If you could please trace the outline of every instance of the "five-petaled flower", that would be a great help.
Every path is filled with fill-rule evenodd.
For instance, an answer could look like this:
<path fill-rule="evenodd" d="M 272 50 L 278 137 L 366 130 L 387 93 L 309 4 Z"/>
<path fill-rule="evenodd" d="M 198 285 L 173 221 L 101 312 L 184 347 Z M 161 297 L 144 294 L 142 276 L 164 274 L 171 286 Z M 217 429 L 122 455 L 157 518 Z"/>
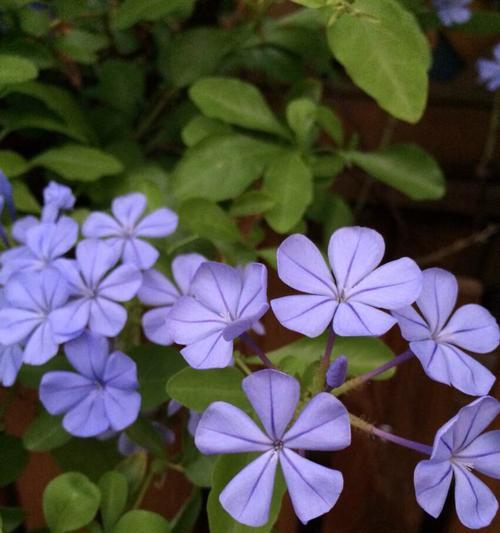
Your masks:
<path fill-rule="evenodd" d="M 495 91 L 500 88 L 500 43 L 493 48 L 493 55 L 494 59 L 480 59 L 477 61 L 477 65 L 480 81 L 485 84 L 489 91 Z"/>
<path fill-rule="evenodd" d="M 434 0 L 434 5 L 437 11 L 438 17 L 445 26 L 451 26 L 455 24 L 462 24 L 466 22 L 471 18 L 472 14 L 470 7 L 471 0 Z"/>
<path fill-rule="evenodd" d="M 472 473 L 472 469 L 494 478 L 500 479 L 500 430 L 483 432 L 500 412 L 500 402 L 491 397 L 487 396 L 478 399 L 460 410 L 457 415 L 440 428 L 435 437 L 431 458 L 420 462 L 415 469 L 414 479 L 417 501 L 422 508 L 434 517 L 438 517 L 443 508 L 453 476 L 455 481 L 455 505 L 460 521 L 467 527 L 474 529 L 485 527 L 491 523 L 498 509 L 497 499 L 488 487 Z"/>
<path fill-rule="evenodd" d="M 172 307 L 181 296 L 189 294 L 191 282 L 199 267 L 207 259 L 200 254 L 192 253 L 177 256 L 172 262 L 172 273 L 176 286 L 163 274 L 153 269 L 143 272 L 143 283 L 137 295 L 141 302 L 155 308 L 146 312 L 143 316 L 142 323 L 145 336 L 154 343 L 161 345 L 171 345 L 173 341 L 167 322 L 168 315 Z"/>
<path fill-rule="evenodd" d="M 127 318 L 127 313 L 124 307 L 116 302 L 124 302 L 132 299 L 140 288 L 142 281 L 142 276 L 139 270 L 131 264 L 121 265 L 114 268 L 119 259 L 119 253 L 116 249 L 99 240 L 89 239 L 80 242 L 76 249 L 76 260 L 66 259 L 60 260 L 57 265 L 70 287 L 73 297 L 68 303 L 53 314 L 51 318 L 56 336 L 63 342 L 79 336 L 86 327 L 96 333 L 109 337 L 114 337 L 123 329 Z"/>
<path fill-rule="evenodd" d="M 424 280 L 422 292 L 416 302 L 420 314 L 411 306 L 393 312 L 399 323 L 403 337 L 409 341 L 410 348 L 420 361 L 427 375 L 436 381 L 453 386 L 467 394 L 480 396 L 488 393 L 495 380 L 495 376 L 486 368 L 464 352 L 463 349 L 478 353 L 488 353 L 495 349 L 499 342 L 499 328 L 493 316 L 484 308 L 476 304 L 466 304 L 452 313 L 456 303 L 458 290 L 456 278 L 450 272 L 437 268 L 431 268 L 424 271 L 423 276 Z"/>
<path fill-rule="evenodd" d="M 277 253 L 278 275 L 290 287 L 307 294 L 287 296 L 271 300 L 273 312 L 284 327 L 311 337 L 319 336 L 330 324 L 335 333 L 344 336 L 381 336 L 396 323 L 396 319 L 379 308 L 391 310 L 413 303 L 421 291 L 422 274 L 415 262 L 408 258 L 402 258 L 378 267 L 384 254 L 385 246 L 382 236 L 376 231 L 361 227 L 345 227 L 334 232 L 329 243 L 328 254 L 334 277 L 331 273 L 319 250 L 307 237 L 298 234 L 288 237 L 280 246 Z"/>
<path fill-rule="evenodd" d="M 245 378 L 242 383 L 243 389 L 264 427 L 265 432 L 242 410 L 226 402 L 215 402 L 208 407 L 201 418 L 195 434 L 195 444 L 203 454 L 226 454 L 248 452 L 262 452 L 261 456 L 254 460 L 233 478 L 221 493 L 219 498 L 222 506 L 233 518 L 244 524 L 256 527 L 265 524 L 268 520 L 277 465 L 280 464 L 294 509 L 300 520 L 304 523 L 329 511 L 335 504 L 343 488 L 343 478 L 341 472 L 316 464 L 297 453 L 292 449 L 333 451 L 348 447 L 351 437 L 348 413 L 340 401 L 328 393 L 319 393 L 309 401 L 291 427 L 287 429 L 294 415 L 300 396 L 300 385 L 296 379 L 279 371 L 266 369 L 255 373 Z"/>
<path fill-rule="evenodd" d="M 48 372 L 43 376 L 40 386 L 40 399 L 49 413 L 55 415 L 65 414 L 62 426 L 73 435 L 81 437 L 90 437 L 99 435 L 109 430 L 120 431 L 132 424 L 138 416 L 141 400 L 138 387 L 136 364 L 129 356 L 117 351 L 110 354 L 107 338 L 86 331 L 82 336 L 65 344 L 65 352 L 68 360 L 77 372 L 61 371 Z"/>
<path fill-rule="evenodd" d="M 116 247 L 122 257 L 124 263 L 131 263 L 140 269 L 150 269 L 159 257 L 159 252 L 150 244 L 140 238 L 154 238 L 165 237 L 173 233 L 177 227 L 178 217 L 174 212 L 167 208 L 161 208 L 140 219 L 146 208 L 147 202 L 146 197 L 140 193 L 133 193 L 116 198 L 112 204 L 112 212 L 114 217 L 102 212 L 95 212 L 89 215 L 82 227 L 82 234 L 88 238 L 105 238 L 109 245 Z"/>
<path fill-rule="evenodd" d="M 0 312 L 0 337 L 2 344 L 11 345 L 22 342 L 24 345 L 23 362 L 37 366 L 43 364 L 55 355 L 58 350 L 58 343 L 53 328 L 51 320 L 55 312 L 65 304 L 69 296 L 69 288 L 62 276 L 56 269 L 50 268 L 40 273 L 30 272 L 16 274 L 9 280 L 4 292 L 6 302 Z"/>
<path fill-rule="evenodd" d="M 190 292 L 192 296 L 184 296 L 179 299 L 170 312 L 167 323 L 175 343 L 186 345 L 180 352 L 192 367 L 201 368 L 226 367 L 233 359 L 233 340 L 253 327 L 268 309 L 267 296 L 267 271 L 263 264 L 251 263 L 243 270 L 220 263 L 212 262 L 205 262 L 198 269 L 191 284 Z"/>

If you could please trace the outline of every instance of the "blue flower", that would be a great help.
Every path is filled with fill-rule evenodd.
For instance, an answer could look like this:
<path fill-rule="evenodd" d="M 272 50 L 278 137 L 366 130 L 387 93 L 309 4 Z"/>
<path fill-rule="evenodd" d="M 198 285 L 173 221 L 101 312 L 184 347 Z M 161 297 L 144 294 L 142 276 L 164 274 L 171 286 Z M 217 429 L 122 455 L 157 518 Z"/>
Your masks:
<path fill-rule="evenodd" d="M 150 244 L 139 237 L 156 238 L 168 236 L 174 232 L 177 226 L 178 218 L 174 212 L 166 208 L 159 209 L 141 218 L 146 208 L 146 197 L 140 193 L 133 193 L 116 198 L 112 204 L 112 212 L 114 217 L 102 212 L 92 213 L 83 224 L 82 231 L 83 235 L 88 238 L 106 238 L 106 242 L 118 249 L 124 263 L 131 263 L 140 269 L 150 269 L 159 257 L 159 252 Z"/>
<path fill-rule="evenodd" d="M 494 47 L 493 52 L 494 60 L 486 59 L 481 59 L 477 61 L 477 67 L 479 74 L 480 81 L 485 84 L 489 91 L 495 91 L 500 88 L 500 43 Z"/>
<path fill-rule="evenodd" d="M 43 190 L 44 204 L 41 217 L 42 222 L 55 222 L 57 219 L 61 210 L 69 210 L 73 209 L 75 202 L 75 198 L 70 188 L 53 181 L 51 181 L 47 187 Z"/>
<path fill-rule="evenodd" d="M 133 423 L 139 414 L 141 400 L 138 387 L 136 364 L 129 356 L 117 351 L 109 354 L 108 341 L 103 337 L 87 332 L 80 337 L 66 344 L 65 349 L 66 356 L 76 372 L 62 371 L 48 372 L 43 376 L 40 386 L 40 398 L 47 411 L 54 415 L 64 414 L 63 427 L 73 435 L 81 437 L 90 437 L 99 435 L 107 431 L 121 431 Z"/>
<path fill-rule="evenodd" d="M 23 350 L 20 344 L 5 345 L 0 343 L 0 386 L 9 387 L 13 385 L 17 377 L 17 375 L 22 365 L 23 357 Z M 0 289 L 0 309 L 4 308 L 7 304 L 3 293 L 3 289 Z"/>
<path fill-rule="evenodd" d="M 119 251 L 102 241 L 90 239 L 79 243 L 76 249 L 76 260 L 62 259 L 56 264 L 69 285 L 73 298 L 63 307 L 57 310 L 51 318 L 57 337 L 63 342 L 79 336 L 87 327 L 95 333 L 114 338 L 124 327 L 127 317 L 127 313 L 124 307 L 116 302 L 123 302 L 131 300 L 136 294 L 142 284 L 142 275 L 137 268 L 129 264 L 115 267 L 119 259 Z"/>
<path fill-rule="evenodd" d="M 0 337 L 4 345 L 11 345 L 22 342 L 25 346 L 23 356 L 24 363 L 36 365 L 44 364 L 58 352 L 58 344 L 52 327 L 51 318 L 56 310 L 65 304 L 69 296 L 69 288 L 59 272 L 54 269 L 46 269 L 41 274 L 33 273 L 20 273 L 12 277 L 5 289 L 5 305 L 0 311 Z"/>
<path fill-rule="evenodd" d="M 469 6 L 472 0 L 432 0 L 437 11 L 438 16 L 443 24 L 446 26 L 451 26 L 455 24 L 462 24 L 466 22 L 471 18 L 472 14 Z"/>

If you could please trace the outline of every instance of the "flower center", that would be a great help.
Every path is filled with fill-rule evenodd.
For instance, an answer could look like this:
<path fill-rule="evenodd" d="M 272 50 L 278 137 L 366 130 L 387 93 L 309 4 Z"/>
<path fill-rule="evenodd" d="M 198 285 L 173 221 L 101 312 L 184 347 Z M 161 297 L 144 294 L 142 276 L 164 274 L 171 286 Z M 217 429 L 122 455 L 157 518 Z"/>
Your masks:
<path fill-rule="evenodd" d="M 284 448 L 284 444 L 283 441 L 279 440 L 277 440 L 273 442 L 273 445 L 274 451 L 279 452 Z"/>

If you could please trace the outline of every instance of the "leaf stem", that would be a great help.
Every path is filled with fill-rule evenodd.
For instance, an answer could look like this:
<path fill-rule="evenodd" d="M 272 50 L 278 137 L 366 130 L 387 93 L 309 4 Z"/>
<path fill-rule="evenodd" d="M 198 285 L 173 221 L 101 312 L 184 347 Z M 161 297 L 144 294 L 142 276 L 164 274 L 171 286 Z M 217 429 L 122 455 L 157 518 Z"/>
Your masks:
<path fill-rule="evenodd" d="M 326 374 L 330 365 L 330 362 L 334 344 L 335 343 L 336 335 L 332 327 L 330 327 L 324 352 L 321 358 L 319 366 L 317 371 L 314 390 L 318 391 L 325 390 L 326 386 Z"/>
<path fill-rule="evenodd" d="M 251 370 L 246 364 L 240 356 L 235 355 L 234 359 L 236 364 L 247 376 L 252 374 L 252 372 Z"/>

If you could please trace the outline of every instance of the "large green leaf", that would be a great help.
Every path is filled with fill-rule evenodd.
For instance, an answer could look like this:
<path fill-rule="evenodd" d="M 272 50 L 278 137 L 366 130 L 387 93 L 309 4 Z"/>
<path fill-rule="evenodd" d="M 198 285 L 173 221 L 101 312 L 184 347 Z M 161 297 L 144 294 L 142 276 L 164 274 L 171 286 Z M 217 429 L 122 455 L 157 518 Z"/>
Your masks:
<path fill-rule="evenodd" d="M 275 205 L 265 213 L 265 218 L 271 228 L 280 233 L 285 233 L 291 230 L 302 218 L 313 196 L 312 175 L 310 168 L 305 164 L 299 153 L 291 152 L 282 155 L 274 160 L 267 170 L 264 179 L 264 185 L 263 190 L 274 200 Z"/>
<path fill-rule="evenodd" d="M 441 198 L 445 192 L 445 178 L 436 160 L 427 152 L 415 145 L 409 144 L 398 144 L 377 152 L 366 153 L 354 151 L 346 153 L 345 157 L 351 162 L 361 167 L 367 173 L 390 186 L 394 187 L 414 200 L 431 200 Z"/>
<path fill-rule="evenodd" d="M 397 118 L 413 123 L 421 118 L 426 103 L 428 87 L 427 71 L 430 64 L 429 45 L 414 16 L 395 0 L 355 0 L 351 7 L 358 13 L 346 13 L 328 28 L 328 41 L 333 54 L 344 67 L 355 83 L 371 96 L 376 99 L 379 105 Z"/>
<path fill-rule="evenodd" d="M 0 54 L 0 85 L 24 82 L 33 79 L 37 77 L 38 71 L 37 67 L 33 62 L 26 58 L 19 56 L 7 54 Z"/>
<path fill-rule="evenodd" d="M 205 115 L 234 125 L 278 135 L 289 138 L 288 132 L 274 115 L 258 89 L 249 83 L 233 78 L 212 77 L 201 79 L 190 88 L 189 94 L 192 100 Z"/>
<path fill-rule="evenodd" d="M 43 508 L 45 517 L 50 528 L 53 533 L 62 533 L 78 529 L 90 523 L 96 514 L 100 504 L 100 492 L 97 486 L 81 473 L 75 472 L 68 472 L 57 477 L 48 484 L 43 494 Z"/>
<path fill-rule="evenodd" d="M 26 450 L 39 452 L 48 451 L 63 445 L 71 439 L 71 435 L 65 431 L 61 424 L 60 418 L 52 416 L 43 410 L 30 424 L 23 436 L 23 443 Z"/>
<path fill-rule="evenodd" d="M 249 410 L 249 403 L 241 388 L 241 383 L 243 376 L 241 372 L 235 368 L 229 367 L 220 369 L 198 370 L 188 367 L 172 377 L 167 384 L 167 392 L 169 396 L 183 405 L 198 412 L 204 411 L 212 402 L 219 401 L 225 401 L 246 410 Z"/>
<path fill-rule="evenodd" d="M 170 533 L 171 529 L 170 524 L 159 514 L 144 510 L 132 510 L 125 514 L 118 522 L 113 529 L 111 533 L 130 533 L 134 532 L 141 533 Z"/>
<path fill-rule="evenodd" d="M 276 145 L 255 139 L 251 137 L 239 134 L 230 134 L 226 135 L 212 135 L 206 138 L 185 152 L 174 173 L 174 192 L 178 198 L 183 199 L 199 197 L 215 201 L 219 201 L 234 198 L 240 195 L 249 185 L 260 177 L 266 165 L 270 160 L 281 149 Z"/>
<path fill-rule="evenodd" d="M 113 28 L 117 30 L 124 30 L 143 20 L 151 21 L 159 19 L 165 16 L 189 11 L 195 0 L 125 0 L 114 12 L 111 20 Z"/>
<path fill-rule="evenodd" d="M 32 160 L 32 165 L 45 167 L 62 176 L 68 180 L 85 181 L 95 181 L 104 176 L 118 174 L 123 170 L 123 166 L 121 162 L 110 154 L 98 149 L 85 146 L 68 144 L 61 147 L 53 148 L 41 153 Z"/>
<path fill-rule="evenodd" d="M 223 209 L 213 202 L 199 198 L 194 198 L 183 203 L 179 210 L 179 217 L 182 225 L 191 229 L 191 231 L 200 237 L 206 238 L 217 243 L 236 243 L 241 242 L 241 236 L 237 227 L 231 219 Z"/>
<path fill-rule="evenodd" d="M 389 347 L 378 338 L 370 337 L 336 337 L 333 350 L 333 358 L 343 354 L 348 360 L 348 371 L 349 375 L 355 376 L 371 370 L 383 364 L 392 358 L 394 354 Z M 327 335 L 325 334 L 313 339 L 303 338 L 271 352 L 267 354 L 275 364 L 279 365 L 287 358 L 294 357 L 300 374 L 303 374 L 312 363 L 319 361 L 326 345 Z M 376 379 L 383 379 L 391 376 L 394 371 L 388 371 Z"/>
<path fill-rule="evenodd" d="M 10 178 L 15 177 L 25 172 L 29 169 L 29 165 L 27 161 L 19 154 L 13 151 L 9 150 L 0 150 L 0 168 L 4 173 L 4 174 Z"/>
<path fill-rule="evenodd" d="M 128 493 L 128 485 L 126 477 L 121 473 L 114 471 L 110 471 L 103 474 L 98 483 L 101 494 L 100 512 L 104 529 L 107 531 L 116 523 L 125 509 L 127 503 Z"/>
<path fill-rule="evenodd" d="M 250 462 L 256 458 L 256 454 L 240 454 L 236 455 L 223 455 L 217 461 L 213 476 L 213 486 L 208 498 L 207 509 L 209 521 L 210 531 L 216 533 L 268 533 L 273 530 L 273 526 L 278 516 L 281 506 L 281 501 L 285 492 L 286 488 L 281 472 L 277 472 L 269 515 L 269 520 L 266 525 L 259 527 L 251 527 L 243 525 L 232 518 L 222 507 L 219 501 L 220 494 L 230 481 Z"/>
<path fill-rule="evenodd" d="M 28 455 L 23 447 L 21 439 L 4 433 L 0 433 L 0 449 L 1 453 L 0 468 L 0 487 L 14 482 L 23 470 L 26 465 L 28 459 Z"/>
<path fill-rule="evenodd" d="M 109 44 L 108 37 L 103 33 L 92 33 L 88 31 L 77 28 L 69 28 L 64 34 L 56 38 L 54 43 L 57 50 L 69 56 L 74 60 L 80 63 L 87 64 L 94 64 L 98 59 L 98 52 L 103 49 Z"/>

